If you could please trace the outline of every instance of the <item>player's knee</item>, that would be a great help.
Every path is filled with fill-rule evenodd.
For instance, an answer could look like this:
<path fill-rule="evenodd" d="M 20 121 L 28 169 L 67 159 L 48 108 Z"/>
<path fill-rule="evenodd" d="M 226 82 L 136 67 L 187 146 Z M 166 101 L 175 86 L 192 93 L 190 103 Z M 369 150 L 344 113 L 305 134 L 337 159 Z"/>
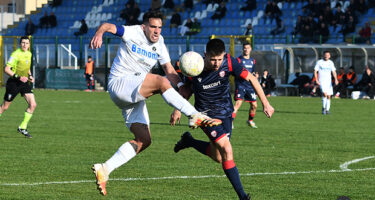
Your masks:
<path fill-rule="evenodd" d="M 142 138 L 138 138 L 137 142 L 139 147 L 140 147 L 141 150 L 143 150 L 150 146 L 151 144 L 151 137 L 140 137 Z"/>
<path fill-rule="evenodd" d="M 167 89 L 171 88 L 171 85 L 168 79 L 163 77 L 160 77 L 160 84 L 161 82 L 160 88 L 162 92 L 166 91 Z"/>
<path fill-rule="evenodd" d="M 34 111 L 37 105 L 36 103 L 30 103 L 29 106 L 30 110 Z"/>

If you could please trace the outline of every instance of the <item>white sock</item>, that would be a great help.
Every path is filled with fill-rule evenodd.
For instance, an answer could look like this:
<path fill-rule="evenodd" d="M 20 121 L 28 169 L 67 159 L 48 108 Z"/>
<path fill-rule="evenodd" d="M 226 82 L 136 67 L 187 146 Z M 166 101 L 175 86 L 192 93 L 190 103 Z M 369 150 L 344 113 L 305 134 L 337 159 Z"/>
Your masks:
<path fill-rule="evenodd" d="M 322 102 L 323 106 L 322 106 L 324 110 L 326 110 L 327 98 L 325 97 L 323 97 Z"/>
<path fill-rule="evenodd" d="M 105 163 L 107 167 L 109 173 L 110 173 L 115 169 L 126 163 L 131 159 L 136 156 L 136 153 L 134 149 L 130 143 L 129 142 L 125 142 L 112 157 L 108 160 Z"/>
<path fill-rule="evenodd" d="M 330 99 L 327 99 L 326 106 L 326 110 L 329 111 L 330 109 Z"/>
<path fill-rule="evenodd" d="M 192 114 L 197 113 L 196 109 L 185 99 L 173 88 L 171 88 L 167 90 L 162 94 L 163 99 L 171 106 L 177 109 L 187 116 L 191 116 Z"/>

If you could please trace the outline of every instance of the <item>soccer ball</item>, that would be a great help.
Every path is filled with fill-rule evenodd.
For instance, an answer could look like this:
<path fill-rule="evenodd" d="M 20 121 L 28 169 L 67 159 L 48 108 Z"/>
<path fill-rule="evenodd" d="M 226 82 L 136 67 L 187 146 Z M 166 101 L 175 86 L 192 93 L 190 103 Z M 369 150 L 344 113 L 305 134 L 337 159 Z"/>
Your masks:
<path fill-rule="evenodd" d="M 179 60 L 180 66 L 179 66 L 182 73 L 183 74 L 188 77 L 192 77 L 197 76 L 203 71 L 204 67 L 204 61 L 201 55 L 193 51 L 190 51 L 186 52 L 181 56 Z"/>

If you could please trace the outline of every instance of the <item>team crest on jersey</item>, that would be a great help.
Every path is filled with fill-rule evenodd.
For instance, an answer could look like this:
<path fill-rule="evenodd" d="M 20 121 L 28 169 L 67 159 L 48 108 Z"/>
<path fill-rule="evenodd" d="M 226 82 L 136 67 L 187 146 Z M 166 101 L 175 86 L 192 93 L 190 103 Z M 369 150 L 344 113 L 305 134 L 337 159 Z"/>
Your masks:
<path fill-rule="evenodd" d="M 212 137 L 216 137 L 217 136 L 217 132 L 215 130 L 210 133 Z"/>
<path fill-rule="evenodd" d="M 152 50 L 155 51 L 156 51 L 156 47 L 152 47 Z"/>
<path fill-rule="evenodd" d="M 198 82 L 201 82 L 202 78 L 198 78 Z"/>
<path fill-rule="evenodd" d="M 219 71 L 219 76 L 222 77 L 226 76 L 225 75 L 225 71 L 221 71 L 220 73 Z"/>

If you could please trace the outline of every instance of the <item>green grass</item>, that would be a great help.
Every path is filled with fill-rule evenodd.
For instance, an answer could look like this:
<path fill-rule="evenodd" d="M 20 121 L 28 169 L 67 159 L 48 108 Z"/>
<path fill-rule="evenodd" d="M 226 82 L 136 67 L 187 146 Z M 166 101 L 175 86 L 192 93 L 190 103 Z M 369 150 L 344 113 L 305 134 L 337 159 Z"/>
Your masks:
<path fill-rule="evenodd" d="M 96 189 L 95 179 L 90 169 L 92 164 L 105 161 L 126 141 L 132 139 L 132 135 L 124 125 L 121 112 L 110 100 L 108 93 L 102 92 L 88 93 L 77 91 L 36 90 L 37 108 L 28 128 L 34 138 L 28 140 L 15 131 L 23 117 L 26 106 L 24 99 L 18 96 L 12 104 L 9 110 L 0 117 L 0 199 L 164 199 L 238 199 L 229 182 L 223 175 L 221 165 L 214 162 L 192 149 L 187 149 L 175 154 L 172 149 L 182 133 L 187 130 L 187 120 L 184 116 L 181 125 L 174 127 L 168 125 L 171 109 L 158 94 L 147 101 L 151 120 L 152 144 L 146 151 L 112 173 L 110 178 L 123 180 L 112 180 L 107 184 L 108 196 L 102 197 Z M 253 199 L 335 199 L 340 196 L 344 195 L 356 200 L 363 199 L 375 199 L 374 184 L 375 170 L 365 170 L 361 171 L 353 169 L 375 168 L 375 158 L 366 160 L 348 165 L 354 171 L 340 172 L 340 164 L 356 159 L 375 155 L 375 122 L 374 118 L 375 102 L 367 100 L 333 99 L 332 104 L 331 115 L 321 116 L 321 98 L 273 97 L 269 99 L 276 111 L 272 119 L 267 119 L 259 107 L 255 120 L 259 129 L 251 129 L 246 124 L 249 106 L 244 104 L 237 115 L 232 140 L 235 160 L 246 192 L 251 192 Z M 192 130 L 193 136 L 207 141 L 206 136 L 199 130 Z M 176 177 L 187 176 L 188 178 L 157 179 L 161 177 Z M 2 87 L 0 93 L 1 99 L 6 91 Z M 139 180 L 130 180 L 126 178 L 139 178 Z M 297 172 L 289 175 L 283 172 Z M 205 179 L 199 176 L 212 176 Z M 329 170 L 339 170 L 334 173 Z M 83 181 L 74 183 L 68 181 Z"/>

